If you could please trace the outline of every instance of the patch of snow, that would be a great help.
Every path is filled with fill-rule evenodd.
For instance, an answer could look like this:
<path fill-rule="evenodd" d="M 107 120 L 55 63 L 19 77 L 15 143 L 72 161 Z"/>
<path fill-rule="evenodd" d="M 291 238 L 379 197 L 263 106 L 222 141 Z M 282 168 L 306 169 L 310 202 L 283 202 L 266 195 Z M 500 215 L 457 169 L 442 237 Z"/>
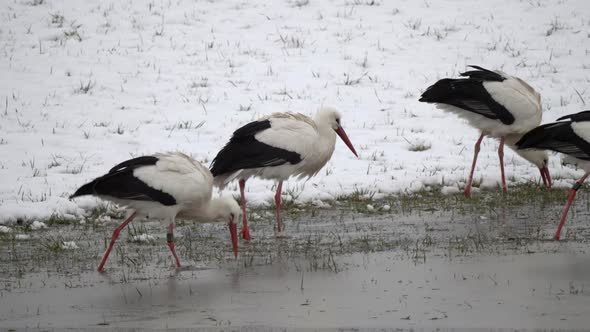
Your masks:
<path fill-rule="evenodd" d="M 461 192 L 461 190 L 456 186 L 445 186 L 441 189 L 441 193 L 447 195 L 451 194 L 455 194 Z"/>
<path fill-rule="evenodd" d="M 66 250 L 74 250 L 79 248 L 75 242 L 76 241 L 63 241 L 61 244 L 61 249 Z"/>
<path fill-rule="evenodd" d="M 7 233 L 11 232 L 11 229 L 9 227 L 0 225 L 0 233 Z"/>
<path fill-rule="evenodd" d="M 528 1 L 492 0 L 473 6 L 451 0 L 406 2 L 400 12 L 397 1 L 381 1 L 379 6 L 358 6 L 346 1 L 312 1 L 297 9 L 285 1 L 252 0 L 238 4 L 229 0 L 202 2 L 179 0 L 160 6 L 157 19 L 150 5 L 126 0 L 100 5 L 90 1 L 47 1 L 33 8 L 25 0 L 1 3 L 0 38 L 0 153 L 7 158 L 0 159 L 0 224 L 9 224 L 19 220 L 43 220 L 54 214 L 82 218 L 85 210 L 101 206 L 98 199 L 86 197 L 67 199 L 76 189 L 131 156 L 174 150 L 183 151 L 208 164 L 239 126 L 276 111 L 294 111 L 313 115 L 321 105 L 335 105 L 343 114 L 342 123 L 360 156 L 356 159 L 339 140 L 333 156 L 324 169 L 307 181 L 286 180 L 283 189 L 299 202 L 331 199 L 361 190 L 382 195 L 414 192 L 445 184 L 460 187 L 466 182 L 478 132 L 457 117 L 417 100 L 424 89 L 442 77 L 455 77 L 473 63 L 519 76 L 541 93 L 544 111 L 544 123 L 587 108 L 583 87 L 579 95 L 572 86 L 587 86 L 588 19 L 590 10 L 586 0 L 532 2 Z M 475 174 L 482 187 L 497 190 L 500 181 L 496 139 L 483 139 Z M 508 186 L 539 179 L 538 170 L 508 149 L 504 150 Z M 275 182 L 252 179 L 245 186 L 249 206 L 268 206 L 273 200 Z M 558 187 L 570 187 L 584 172 L 560 165 L 560 158 L 552 156 L 548 165 Z M 425 151 L 408 151 L 408 142 L 426 142 Z M 239 187 L 233 182 L 224 192 L 239 196 Z M 52 22 L 51 13 L 63 15 L 63 22 Z M 85 22 L 79 28 L 74 22 Z"/>
<path fill-rule="evenodd" d="M 111 222 L 112 220 L 112 218 L 110 216 L 104 215 L 100 217 L 99 216 L 98 221 L 104 223 Z"/>
<path fill-rule="evenodd" d="M 30 235 L 26 234 L 16 234 L 15 237 L 16 240 L 26 240 L 30 239 Z"/>
<path fill-rule="evenodd" d="M 384 193 L 374 193 L 373 197 L 372 198 L 373 200 L 377 200 L 382 199 L 388 196 Z"/>
<path fill-rule="evenodd" d="M 13 224 L 19 219 L 29 220 L 32 219 L 42 220 L 50 217 L 55 214 L 62 216 L 69 216 L 74 217 L 74 215 L 81 216 L 84 214 L 84 210 L 77 206 L 75 202 L 70 201 L 64 198 L 57 196 L 50 196 L 44 201 L 20 201 L 20 199 L 11 200 L 7 198 L 0 206 L 0 224 Z M 1 185 L 5 185 L 8 181 L 3 180 Z M 4 195 L 1 191 L 0 196 Z M 1 190 L 5 188 L 0 188 Z M 38 189 L 30 189 L 34 190 Z"/>
<path fill-rule="evenodd" d="M 370 204 L 367 204 L 366 207 L 369 212 L 374 212 L 375 210 L 374 206 Z"/>
<path fill-rule="evenodd" d="M 330 204 L 319 199 L 316 199 L 312 201 L 312 205 L 318 208 L 330 208 L 331 206 Z"/>
<path fill-rule="evenodd" d="M 146 234 L 139 234 L 141 235 L 136 235 L 131 238 L 131 241 L 134 242 L 153 242 L 157 239 L 152 235 Z"/>
<path fill-rule="evenodd" d="M 391 208 L 390 205 L 386 205 L 388 204 L 384 205 L 383 204 L 382 209 L 384 211 L 390 211 Z"/>
<path fill-rule="evenodd" d="M 31 223 L 30 227 L 32 230 L 36 230 L 43 229 L 47 228 L 47 225 L 44 223 L 37 220 L 36 220 Z"/>

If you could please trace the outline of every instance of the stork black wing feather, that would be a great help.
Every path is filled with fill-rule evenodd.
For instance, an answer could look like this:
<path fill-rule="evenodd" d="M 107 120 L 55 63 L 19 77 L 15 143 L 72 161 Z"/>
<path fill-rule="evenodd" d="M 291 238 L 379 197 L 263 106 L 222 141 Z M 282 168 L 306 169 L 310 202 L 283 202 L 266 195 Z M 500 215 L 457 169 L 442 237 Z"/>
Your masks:
<path fill-rule="evenodd" d="M 475 113 L 494 120 L 498 120 L 507 125 L 511 124 L 515 121 L 514 117 L 505 107 L 494 100 L 484 86 L 481 80 L 469 78 L 463 79 L 452 79 L 446 78 L 438 81 L 434 84 L 426 89 L 419 100 L 422 102 L 444 104 L 456 107 L 466 111 Z"/>
<path fill-rule="evenodd" d="M 176 200 L 172 195 L 152 187 L 138 178 L 134 176 L 134 170 L 142 167 L 155 165 L 158 161 L 158 157 L 148 156 L 144 156 L 125 161 L 115 166 L 106 174 L 80 187 L 70 198 L 86 195 L 107 196 L 120 199 L 139 201 L 148 201 L 157 202 L 165 206 L 176 205 Z"/>
<path fill-rule="evenodd" d="M 255 135 L 260 132 L 265 130 L 271 127 L 270 120 L 266 119 L 267 120 L 255 121 L 251 122 L 235 130 L 230 141 L 238 141 L 241 139 L 247 139 Z"/>
<path fill-rule="evenodd" d="M 298 153 L 270 145 L 256 140 L 255 135 L 271 127 L 271 121 L 269 119 L 249 123 L 236 130 L 230 140 L 215 157 L 210 168 L 213 176 L 217 176 L 231 173 L 243 169 L 247 169 L 278 166 L 288 163 L 295 164 L 301 162 L 301 157 Z"/>
<path fill-rule="evenodd" d="M 519 149 L 535 148 L 540 149 L 546 149 L 566 154 L 579 159 L 586 160 L 590 160 L 590 143 L 578 136 L 571 127 L 572 121 L 565 121 L 542 125 L 530 131 L 521 138 L 516 144 Z"/>

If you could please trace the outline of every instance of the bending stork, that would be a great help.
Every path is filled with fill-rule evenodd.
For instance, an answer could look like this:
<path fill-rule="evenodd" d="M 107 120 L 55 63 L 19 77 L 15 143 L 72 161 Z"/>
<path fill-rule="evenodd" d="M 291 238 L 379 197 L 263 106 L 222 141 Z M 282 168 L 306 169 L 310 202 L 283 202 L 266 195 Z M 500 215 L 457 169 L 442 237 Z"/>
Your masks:
<path fill-rule="evenodd" d="M 93 195 L 126 207 L 132 211 L 129 217 L 114 230 L 110 243 L 97 270 L 101 272 L 121 230 L 137 216 L 146 216 L 153 218 L 166 220 L 168 223 L 167 243 L 174 257 L 177 268 L 181 266 L 175 248 L 173 233 L 174 221 L 177 216 L 200 218 L 204 221 L 219 219 L 228 221 L 230 230 L 234 255 L 237 256 L 237 226 L 233 220 L 240 215 L 240 207 L 232 197 L 223 197 L 212 200 L 212 191 L 213 177 L 207 168 L 191 158 L 181 153 L 159 153 L 152 156 L 144 156 L 125 161 L 115 166 L 106 174 L 80 187 L 70 198 L 86 195 Z"/>
<path fill-rule="evenodd" d="M 491 71 L 478 66 L 469 66 L 475 69 L 460 74 L 465 78 L 454 79 L 446 78 L 438 81 L 423 93 L 419 101 L 429 103 L 436 103 L 438 108 L 454 113 L 465 119 L 474 127 L 480 130 L 481 134 L 475 145 L 473 161 L 468 181 L 464 191 L 466 197 L 471 197 L 471 185 L 481 142 L 485 135 L 500 139 L 498 150 L 501 173 L 502 189 L 505 193 L 507 189 L 505 178 L 503 156 L 504 144 L 506 144 L 522 157 L 538 167 L 544 184 L 549 189 L 551 185 L 551 180 L 547 165 L 548 157 L 544 151 L 530 150 L 517 150 L 515 144 L 525 133 L 539 125 L 542 118 L 542 110 L 540 96 L 532 87 L 518 77 L 510 76 L 500 71 Z"/>
<path fill-rule="evenodd" d="M 516 143 L 519 149 L 547 149 L 565 154 L 564 161 L 567 163 L 573 164 L 581 168 L 586 172 L 580 180 L 576 181 L 570 191 L 565 209 L 556 232 L 554 236 L 554 240 L 559 240 L 562 228 L 564 224 L 571 205 L 576 195 L 577 191 L 582 185 L 585 180 L 590 174 L 590 111 L 585 111 L 576 114 L 572 114 L 561 117 L 557 119 L 558 122 L 542 125 L 532 130 L 522 137 L 520 141 Z"/>

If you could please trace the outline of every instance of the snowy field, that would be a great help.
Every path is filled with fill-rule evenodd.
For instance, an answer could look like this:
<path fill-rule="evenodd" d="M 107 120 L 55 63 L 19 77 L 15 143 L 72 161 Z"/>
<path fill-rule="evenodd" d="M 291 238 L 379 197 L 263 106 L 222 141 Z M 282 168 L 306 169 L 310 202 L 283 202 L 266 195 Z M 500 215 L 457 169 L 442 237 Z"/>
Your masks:
<path fill-rule="evenodd" d="M 456 76 L 471 63 L 521 76 L 543 95 L 544 122 L 589 108 L 590 98 L 590 2 L 583 0 L 397 1 L 362 0 L 194 1 L 144 1 L 4 0 L 0 7 L 0 223 L 10 223 L 18 219 L 45 219 L 53 214 L 79 216 L 96 202 L 90 199 L 71 202 L 67 198 L 78 186 L 107 171 L 114 164 L 131 157 L 162 151 L 181 150 L 208 164 L 238 126 L 275 111 L 293 111 L 313 115 L 322 104 L 336 106 L 343 114 L 343 125 L 361 157 L 357 160 L 340 141 L 332 158 L 318 176 L 306 182 L 288 181 L 283 196 L 298 202 L 328 201 L 354 192 L 377 193 L 375 197 L 441 186 L 446 193 L 458 192 L 466 182 L 477 132 L 457 118 L 416 100 L 426 87 L 443 77 Z M 475 179 L 484 187 L 497 188 L 500 173 L 494 140 L 484 140 Z M 538 170 L 514 154 L 506 151 L 508 185 L 539 181 Z M 251 180 L 247 187 L 250 204 L 269 204 L 273 182 Z M 549 163 L 556 186 L 566 187 L 579 172 L 563 166 L 556 156 Z M 235 184 L 225 189 L 237 193 Z"/>

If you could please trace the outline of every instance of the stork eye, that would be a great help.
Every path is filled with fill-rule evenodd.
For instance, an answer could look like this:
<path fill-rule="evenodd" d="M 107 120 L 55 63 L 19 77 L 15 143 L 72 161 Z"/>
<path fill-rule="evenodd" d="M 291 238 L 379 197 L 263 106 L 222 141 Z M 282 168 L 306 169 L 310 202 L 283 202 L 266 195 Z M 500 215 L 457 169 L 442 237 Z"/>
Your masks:
<path fill-rule="evenodd" d="M 336 121 L 339 126 L 340 124 L 340 118 L 336 118 Z"/>

